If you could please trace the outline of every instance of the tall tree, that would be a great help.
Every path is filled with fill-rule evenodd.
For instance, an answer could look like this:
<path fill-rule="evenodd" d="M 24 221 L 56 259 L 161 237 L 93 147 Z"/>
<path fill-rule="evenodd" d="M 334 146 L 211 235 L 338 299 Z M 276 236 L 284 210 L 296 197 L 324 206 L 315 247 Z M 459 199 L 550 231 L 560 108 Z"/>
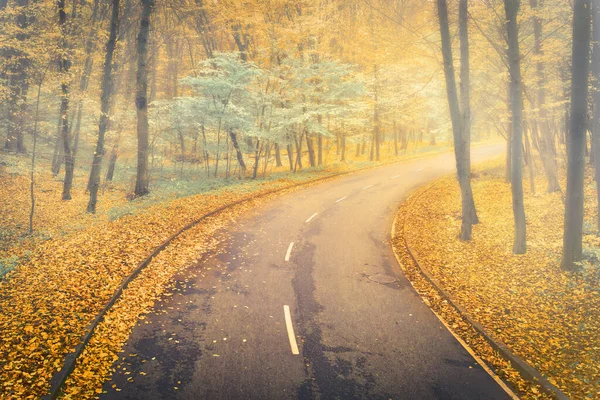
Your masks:
<path fill-rule="evenodd" d="M 470 73 L 469 39 L 468 28 L 468 0 L 460 0 L 459 5 L 459 26 L 460 48 L 460 90 L 462 113 L 461 138 L 461 154 L 462 158 L 461 169 L 459 172 L 459 178 L 463 181 L 462 185 L 465 192 L 466 204 L 465 218 L 463 218 L 463 223 L 464 227 L 461 227 L 461 237 L 465 240 L 471 239 L 471 225 L 479 223 L 474 202 L 470 179 L 471 159 L 470 151 L 471 139 Z"/>
<path fill-rule="evenodd" d="M 86 212 L 95 213 L 96 210 L 97 196 L 100 183 L 100 174 L 101 166 L 104 154 L 104 141 L 105 135 L 109 121 L 109 114 L 111 102 L 112 88 L 113 55 L 115 50 L 117 39 L 119 24 L 119 14 L 120 0 L 112 0 L 112 10 L 110 26 L 110 33 L 106 48 L 102 85 L 101 104 L 101 112 L 99 124 L 99 131 L 96 148 L 94 153 L 91 172 L 90 173 L 90 198 Z"/>
<path fill-rule="evenodd" d="M 60 120 L 60 129 L 64 150 L 65 170 L 65 174 L 62 197 L 63 200 L 70 200 L 74 169 L 74 164 L 69 131 L 69 101 L 70 79 L 69 72 L 71 65 L 71 61 L 69 57 L 67 14 L 65 8 L 65 0 L 58 0 L 57 3 L 59 19 L 59 25 L 61 32 L 61 41 L 62 53 L 59 60 L 59 69 L 61 73 L 61 93 Z"/>
<path fill-rule="evenodd" d="M 475 213 L 470 182 L 469 159 L 465 157 L 465 153 L 468 149 L 464 146 L 470 143 L 463 136 L 463 118 L 469 118 L 468 104 L 469 100 L 468 87 L 468 77 L 464 78 L 463 74 L 468 75 L 468 45 L 466 21 L 466 3 L 461 5 L 461 54 L 463 58 L 463 67 L 461 71 L 461 77 L 466 80 L 462 82 L 463 87 L 461 93 L 463 104 L 467 109 L 465 114 L 461 114 L 457 91 L 448 19 L 447 0 L 438 0 L 437 5 L 442 45 L 442 51 L 448 101 L 449 105 L 454 141 L 454 148 L 458 178 L 461 191 L 462 209 L 461 240 L 470 240 L 472 236 L 472 229 Z"/>
<path fill-rule="evenodd" d="M 504 0 L 508 48 L 509 73 L 510 77 L 510 103 L 512 123 L 511 150 L 511 176 L 512 200 L 515 228 L 513 250 L 514 254 L 524 254 L 526 250 L 526 221 L 523 196 L 523 157 L 522 126 L 523 114 L 522 82 L 517 17 L 520 7 L 520 0 Z"/>
<path fill-rule="evenodd" d="M 533 125 L 534 135 L 537 136 L 538 128 L 540 134 L 538 138 L 538 148 L 548 183 L 547 192 L 555 192 L 560 190 L 560 187 L 557 175 L 557 167 L 554 153 L 553 151 L 554 147 L 552 143 L 554 139 L 550 131 L 550 124 L 547 110 L 546 109 L 546 79 L 543 60 L 540 58 L 543 54 L 542 43 L 542 22 L 538 12 L 542 0 L 530 0 L 530 6 L 536 12 L 533 17 L 534 33 L 534 53 L 537 57 L 536 65 L 537 85 L 538 90 L 536 107 L 539 109 L 539 120 L 532 121 Z"/>
<path fill-rule="evenodd" d="M 590 44 L 591 0 L 575 0 L 574 4 L 573 25 L 573 36 L 571 82 L 571 113 L 570 128 L 567 139 L 568 143 L 567 184 L 566 196 L 562 267 L 569 270 L 574 268 L 574 264 L 582 259 L 582 241 L 584 193 L 584 178 L 586 139 L 587 106 Z"/>
<path fill-rule="evenodd" d="M 136 182 L 134 194 L 138 196 L 146 195 L 149 191 L 148 161 L 149 143 L 149 133 L 148 110 L 148 46 L 150 27 L 150 20 L 154 5 L 154 0 L 141 0 L 142 8 L 142 12 L 140 22 L 140 29 L 138 37 L 138 60 L 136 80 L 136 92 L 135 103 L 137 111 L 137 137 L 138 141 L 137 158 L 137 169 Z"/>
<path fill-rule="evenodd" d="M 24 116 L 26 109 L 26 101 L 29 88 L 29 68 L 31 64 L 30 54 L 28 53 L 26 44 L 31 34 L 30 26 L 33 17 L 29 14 L 29 0 L 17 0 L 14 5 L 15 9 L 14 16 L 14 25 L 12 29 L 15 33 L 11 40 L 6 41 L 0 45 L 0 77 L 7 89 L 7 134 L 4 149 L 25 153 L 24 136 Z M 4 3 L 4 9 L 8 3 Z"/>
<path fill-rule="evenodd" d="M 597 228 L 600 235 L 600 3 L 596 1 L 592 5 L 593 19 L 593 55 L 592 66 L 593 88 L 593 93 L 592 97 L 593 101 L 592 134 L 594 157 L 594 161 L 596 180 L 598 211 L 597 222 Z"/>

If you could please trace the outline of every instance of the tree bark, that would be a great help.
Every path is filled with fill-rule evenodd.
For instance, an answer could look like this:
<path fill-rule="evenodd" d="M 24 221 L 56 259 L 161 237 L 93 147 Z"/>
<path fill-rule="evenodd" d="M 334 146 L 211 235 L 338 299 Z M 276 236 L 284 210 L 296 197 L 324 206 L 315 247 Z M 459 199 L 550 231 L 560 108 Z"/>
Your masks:
<path fill-rule="evenodd" d="M 148 45 L 150 25 L 150 19 L 154 5 L 154 0 L 141 0 L 142 5 L 142 9 L 138 39 L 138 62 L 136 80 L 136 95 L 135 102 L 137 113 L 137 138 L 138 142 L 137 157 L 137 170 L 135 191 L 134 192 L 135 196 L 143 196 L 149 193 L 148 155 L 149 143 L 148 105 L 147 101 L 148 91 Z"/>
<path fill-rule="evenodd" d="M 523 172 L 522 111 L 523 107 L 520 59 L 517 16 L 520 6 L 520 0 L 504 0 L 506 19 L 510 83 L 510 100 L 512 120 L 511 155 L 511 180 L 513 211 L 515 223 L 515 231 L 513 249 L 513 253 L 518 254 L 524 254 L 526 251 L 526 224 L 523 195 Z"/>
<path fill-rule="evenodd" d="M 323 139 L 321 134 L 319 134 L 317 140 L 317 165 L 320 166 L 323 164 L 323 159 L 322 155 L 323 151 Z"/>
<path fill-rule="evenodd" d="M 278 167 L 282 167 L 281 152 L 280 146 L 277 142 L 275 145 L 275 149 L 276 165 Z"/>
<path fill-rule="evenodd" d="M 112 12 L 110 26 L 110 33 L 106 48 L 102 85 L 101 104 L 101 112 L 99 124 L 99 131 L 96 148 L 94 153 L 90 177 L 90 199 L 88 203 L 87 212 L 92 213 L 96 213 L 97 196 L 100 183 L 100 174 L 102 162 L 104 154 L 104 143 L 105 135 L 109 121 L 109 115 L 112 92 L 112 79 L 113 59 L 117 38 L 119 26 L 119 14 L 120 0 L 112 0 Z"/>
<path fill-rule="evenodd" d="M 456 88 L 456 84 L 452 52 L 449 29 L 447 3 L 446 0 L 437 0 L 441 36 L 444 70 L 446 83 L 447 95 L 450 110 L 452 127 L 454 140 L 454 151 L 459 183 L 461 190 L 462 218 L 460 238 L 463 240 L 470 240 L 472 235 L 472 228 L 474 212 L 471 208 L 472 202 L 470 188 L 470 177 L 464 155 L 465 144 L 463 140 L 463 122 L 464 115 L 461 115 L 460 107 Z M 464 107 L 469 100 L 468 89 L 468 78 L 462 82 L 465 87 L 461 91 L 461 98 Z M 463 17 L 463 12 L 467 11 L 462 9 L 463 5 L 461 0 L 461 36 L 467 34 L 463 25 L 466 24 L 466 13 Z M 463 47 L 469 45 L 463 38 L 461 41 L 461 57 L 464 57 L 463 52 Z M 461 70 L 461 77 L 464 80 L 463 73 Z M 468 67 L 465 72 L 468 74 Z M 468 109 L 466 115 L 468 118 Z"/>
<path fill-rule="evenodd" d="M 60 108 L 61 128 L 61 133 L 64 151 L 65 169 L 65 174 L 62 197 L 63 200 L 71 200 L 71 192 L 74 169 L 74 164 L 69 134 L 69 122 L 68 118 L 69 104 L 69 72 L 71 64 L 67 54 L 67 15 L 65 11 L 65 0 L 58 0 L 57 3 L 59 18 L 59 26 L 61 30 L 63 53 L 59 61 L 59 70 L 62 76 L 61 89 L 61 104 Z"/>
<path fill-rule="evenodd" d="M 117 138 L 111 150 L 107 171 L 105 176 L 105 180 L 109 182 L 113 180 L 115 168 L 116 168 L 116 163 L 118 156 L 119 138 Z"/>
<path fill-rule="evenodd" d="M 27 51 L 23 50 L 27 39 L 30 37 L 31 33 L 29 29 L 32 16 L 28 14 L 29 0 L 17 0 L 14 5 L 15 9 L 14 23 L 19 32 L 15 36 L 20 46 L 12 45 L 8 42 L 0 45 L 0 57 L 4 62 L 0 64 L 0 76 L 7 90 L 7 135 L 5 145 L 6 150 L 25 154 L 24 137 L 24 126 L 27 96 L 29 89 L 29 68 L 31 64 Z"/>
<path fill-rule="evenodd" d="M 286 148 L 287 150 L 288 161 L 289 161 L 290 172 L 294 170 L 293 151 L 292 144 L 288 144 Z"/>
<path fill-rule="evenodd" d="M 472 227 L 467 226 L 480 223 L 477 215 L 470 181 L 471 165 L 470 147 L 471 143 L 471 118 L 470 95 L 470 64 L 469 47 L 468 24 L 468 0 L 460 0 L 459 5 L 459 26 L 460 48 L 460 92 L 462 112 L 461 133 L 461 167 L 459 173 L 459 179 L 462 180 L 462 190 L 464 194 L 466 210 L 463 211 L 463 220 L 464 230 L 461 226 L 461 237 L 464 240 L 470 240 Z"/>
<path fill-rule="evenodd" d="M 582 241 L 584 198 L 584 180 L 586 132 L 590 42 L 591 0 L 574 0 L 573 29 L 571 100 L 571 117 L 568 144 L 567 182 L 563 247 L 563 255 L 561 264 L 564 269 L 571 270 L 575 268 L 575 263 L 582 260 Z"/>
<path fill-rule="evenodd" d="M 314 168 L 316 166 L 314 149 L 313 140 L 308 132 L 306 132 L 306 138 L 307 148 L 309 156 L 309 160 L 310 166 Z"/>
<path fill-rule="evenodd" d="M 545 87 L 546 81 L 543 62 L 541 58 L 543 54 L 542 47 L 542 23 L 538 15 L 533 15 L 534 35 L 534 53 L 537 57 L 536 70 L 538 91 L 537 96 L 537 107 L 539 110 L 539 128 L 541 135 L 539 138 L 538 148 L 548 183 L 547 192 L 553 192 L 560 191 L 560 186 L 558 181 L 556 161 L 552 152 L 552 143 L 553 139 L 550 130 L 547 111 L 545 107 L 546 97 Z M 530 5 L 532 9 L 537 11 L 538 7 L 538 0 L 530 0 Z"/>
<path fill-rule="evenodd" d="M 236 153 L 237 160 L 240 167 L 245 173 L 246 169 L 246 165 L 244 161 L 242 152 L 241 151 L 237 140 L 237 136 L 235 132 L 232 131 L 234 130 L 229 130 L 229 135 Z"/>

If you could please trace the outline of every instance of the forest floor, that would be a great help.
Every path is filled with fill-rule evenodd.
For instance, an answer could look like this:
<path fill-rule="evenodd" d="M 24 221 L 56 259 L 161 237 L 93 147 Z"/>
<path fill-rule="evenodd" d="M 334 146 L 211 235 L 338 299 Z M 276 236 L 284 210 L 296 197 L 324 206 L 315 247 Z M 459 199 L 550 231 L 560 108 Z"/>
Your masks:
<path fill-rule="evenodd" d="M 587 167 L 585 189 L 584 260 L 577 272 L 569 273 L 560 269 L 564 212 L 561 193 L 546 193 L 545 177 L 538 175 L 535 180 L 536 194 L 532 193 L 525 179 L 525 207 L 527 218 L 528 252 L 524 255 L 512 255 L 513 221 L 510 185 L 505 181 L 503 166 L 497 161 L 474 170 L 473 188 L 480 224 L 474 226 L 472 242 L 461 242 L 458 238 L 460 227 L 460 191 L 454 177 L 446 177 L 417 192 L 399 211 L 394 241 L 394 245 L 405 270 L 415 287 L 438 314 L 485 360 L 496 367 L 498 373 L 513 382 L 518 382 L 518 377 L 508 376 L 503 372 L 504 361 L 500 359 L 472 328 L 457 316 L 455 312 L 423 278 L 405 251 L 404 236 L 419 263 L 469 316 L 540 372 L 572 399 L 600 399 L 600 249 L 600 241 L 595 224 L 597 214 L 595 186 L 591 169 Z M 538 388 L 518 384 L 526 393 L 525 398 L 545 398 Z"/>
<path fill-rule="evenodd" d="M 35 235 L 28 235 L 29 195 L 29 178 L 20 171 L 27 170 L 13 160 L 0 167 L 0 224 L 1 228 L 0 253 L 3 268 L 11 271 L 0 282 L 0 330 L 3 336 L 0 345 L 0 366 L 3 376 L 0 392 L 0 399 L 38 398 L 47 393 L 51 376 L 61 367 L 67 353 L 72 352 L 91 322 L 104 306 L 124 279 L 161 243 L 184 226 L 210 211 L 242 199 L 253 199 L 208 218 L 173 241 L 129 286 L 99 326 L 67 383 L 64 397 L 78 399 L 95 397 L 131 330 L 172 282 L 171 278 L 179 271 L 195 263 L 200 254 L 215 248 L 214 232 L 232 222 L 243 212 L 283 192 L 256 198 L 278 188 L 283 188 L 344 172 L 420 156 L 422 151 L 375 163 L 364 161 L 341 163 L 318 169 L 307 169 L 297 174 L 275 173 L 268 180 L 202 180 L 182 183 L 180 189 L 175 181 L 161 187 L 157 184 L 153 195 L 131 201 L 127 199 L 128 184 L 105 186 L 97 215 L 86 214 L 85 175 L 76 176 L 72 201 L 60 201 L 61 182 L 47 174 L 38 174 L 36 187 L 37 207 L 34 222 Z M 447 147 L 439 146 L 426 152 L 446 151 Z"/>

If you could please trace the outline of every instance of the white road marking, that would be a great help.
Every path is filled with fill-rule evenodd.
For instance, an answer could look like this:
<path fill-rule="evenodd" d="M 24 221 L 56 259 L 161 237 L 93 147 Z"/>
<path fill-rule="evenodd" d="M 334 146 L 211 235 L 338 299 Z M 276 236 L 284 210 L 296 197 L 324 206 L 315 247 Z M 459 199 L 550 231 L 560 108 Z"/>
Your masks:
<path fill-rule="evenodd" d="M 285 261 L 289 261 L 290 259 L 291 252 L 294 245 L 294 242 L 291 242 L 287 250 L 285 257 Z"/>
<path fill-rule="evenodd" d="M 338 203 L 346 199 L 347 197 L 345 196 L 335 201 L 337 203 Z"/>
<path fill-rule="evenodd" d="M 414 170 L 414 172 L 419 172 L 423 170 L 423 168 L 419 168 L 419 169 Z"/>
<path fill-rule="evenodd" d="M 288 305 L 284 305 L 284 313 L 288 336 L 290 343 L 292 354 L 297 355 L 299 354 L 299 351 L 296 340 L 292 323 L 291 315 L 289 306 Z"/>
<path fill-rule="evenodd" d="M 370 188 L 374 186 L 375 185 L 370 185 L 365 187 L 361 190 L 365 190 Z"/>
<path fill-rule="evenodd" d="M 400 177 L 402 175 L 397 175 L 390 178 L 391 179 L 395 179 Z"/>
<path fill-rule="evenodd" d="M 315 213 L 305 221 L 306 223 L 310 222 L 313 218 L 317 216 L 318 213 Z"/>

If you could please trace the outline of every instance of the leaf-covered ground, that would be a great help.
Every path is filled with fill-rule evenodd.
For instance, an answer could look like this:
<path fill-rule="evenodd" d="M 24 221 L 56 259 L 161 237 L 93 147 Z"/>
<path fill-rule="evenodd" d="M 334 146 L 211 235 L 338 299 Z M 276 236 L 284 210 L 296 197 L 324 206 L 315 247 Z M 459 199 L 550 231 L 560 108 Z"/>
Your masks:
<path fill-rule="evenodd" d="M 502 167 L 491 164 L 475 173 L 473 187 L 477 208 L 481 223 L 474 227 L 473 241 L 469 243 L 461 242 L 457 236 L 460 229 L 460 192 L 454 177 L 444 178 L 415 197 L 406 220 L 406 233 L 409 245 L 420 262 L 467 313 L 573 399 L 600 399 L 600 270 L 598 247 L 600 239 L 596 234 L 595 187 L 590 169 L 586 175 L 586 216 L 584 244 L 586 259 L 578 273 L 566 273 L 560 269 L 564 207 L 559 193 L 546 194 L 544 177 L 536 178 L 537 195 L 532 195 L 526 184 L 525 205 L 527 217 L 528 252 L 524 255 L 512 255 L 513 223 L 510 185 L 504 181 Z M 535 398 L 539 390 L 528 389 L 528 396 Z M 398 248 L 402 247 L 398 236 L 396 243 Z"/>
<path fill-rule="evenodd" d="M 185 225 L 202 215 L 226 204 L 300 182 L 341 172 L 376 165 L 356 162 L 264 181 L 241 181 L 230 187 L 217 187 L 204 193 L 177 198 L 176 189 L 162 197 L 127 201 L 125 188 L 113 188 L 113 194 L 105 193 L 101 199 L 102 209 L 95 217 L 84 213 L 87 197 L 83 191 L 74 190 L 72 202 L 60 202 L 60 181 L 42 178 L 37 189 L 39 204 L 35 228 L 45 233 L 26 237 L 28 213 L 28 180 L 20 174 L 0 170 L 0 222 L 4 233 L 1 239 L 0 259 L 16 258 L 16 268 L 0 282 L 0 368 L 1 374 L 0 399 L 37 399 L 47 392 L 52 374 L 62 366 L 65 355 L 73 350 L 91 322 L 108 301 L 118 286 L 151 251 Z M 227 224 L 239 213 L 268 199 L 270 195 L 241 205 L 212 217 L 180 236 L 155 258 L 143 273 L 135 279 L 98 328 L 66 387 L 65 398 L 82 399 L 96 397 L 130 331 L 171 283 L 171 279 L 178 271 L 191 265 L 203 254 L 217 246 L 212 234 Z M 117 220 L 112 218 L 110 210 L 120 209 Z"/>

